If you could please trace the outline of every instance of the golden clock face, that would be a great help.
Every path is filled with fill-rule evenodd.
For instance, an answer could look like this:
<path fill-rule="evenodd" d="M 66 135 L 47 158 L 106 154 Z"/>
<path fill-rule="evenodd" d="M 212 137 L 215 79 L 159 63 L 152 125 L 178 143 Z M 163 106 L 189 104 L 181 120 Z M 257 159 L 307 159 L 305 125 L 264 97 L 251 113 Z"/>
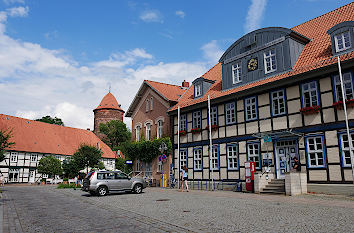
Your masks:
<path fill-rule="evenodd" d="M 258 67 L 258 62 L 257 58 L 251 58 L 248 62 L 248 69 L 249 71 L 253 71 L 257 69 Z"/>

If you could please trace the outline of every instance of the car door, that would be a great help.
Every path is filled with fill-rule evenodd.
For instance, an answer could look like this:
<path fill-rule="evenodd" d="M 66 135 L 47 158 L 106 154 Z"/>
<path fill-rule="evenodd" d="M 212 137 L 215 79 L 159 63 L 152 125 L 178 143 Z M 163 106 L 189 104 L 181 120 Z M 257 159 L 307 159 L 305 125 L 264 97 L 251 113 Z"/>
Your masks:
<path fill-rule="evenodd" d="M 110 173 L 106 173 L 106 177 L 105 178 L 107 185 L 110 191 L 111 190 L 117 190 L 118 188 L 118 183 L 116 179 L 115 178 L 115 173 L 113 172 L 108 172 Z"/>
<path fill-rule="evenodd" d="M 129 176 L 122 172 L 117 172 L 116 175 L 116 179 L 118 182 L 118 188 L 121 190 L 129 190 L 133 187 L 130 186 L 132 186 L 132 182 Z"/>

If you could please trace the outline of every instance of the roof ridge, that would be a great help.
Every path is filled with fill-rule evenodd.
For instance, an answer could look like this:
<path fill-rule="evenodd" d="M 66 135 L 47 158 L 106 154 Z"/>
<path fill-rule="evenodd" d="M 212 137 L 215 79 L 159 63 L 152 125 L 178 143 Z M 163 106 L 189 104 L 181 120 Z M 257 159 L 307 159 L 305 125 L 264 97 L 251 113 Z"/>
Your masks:
<path fill-rule="evenodd" d="M 152 80 L 143 80 L 147 82 L 152 82 L 162 84 L 173 86 L 179 87 L 183 87 L 175 84 L 173 84 L 165 83 Z"/>
<path fill-rule="evenodd" d="M 91 130 L 87 130 L 79 128 L 72 127 L 63 125 L 52 124 L 45 122 L 29 119 L 21 117 L 8 115 L 6 114 L 0 114 L 0 116 L 11 117 L 11 118 L 15 118 L 19 119 L 24 120 L 35 122 L 41 124 L 45 124 L 50 125 L 56 127 L 62 127 L 78 130 L 82 130 L 86 132 L 91 132 L 92 134 Z"/>
<path fill-rule="evenodd" d="M 304 22 L 298 25 L 291 28 L 291 30 L 292 30 L 297 27 L 298 27 L 307 23 L 315 20 L 326 15 L 341 9 L 348 6 L 349 5 L 354 4 L 354 2 L 350 2 L 352 3 L 349 3 L 340 7 L 330 11 L 314 18 Z"/>

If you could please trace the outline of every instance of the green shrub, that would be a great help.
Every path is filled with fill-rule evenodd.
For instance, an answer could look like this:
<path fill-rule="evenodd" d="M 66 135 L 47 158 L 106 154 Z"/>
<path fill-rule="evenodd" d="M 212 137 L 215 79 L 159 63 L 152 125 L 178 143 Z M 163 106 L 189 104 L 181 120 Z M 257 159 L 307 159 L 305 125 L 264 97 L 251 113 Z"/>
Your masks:
<path fill-rule="evenodd" d="M 69 179 L 68 178 L 64 178 L 63 181 L 68 181 Z"/>
<path fill-rule="evenodd" d="M 59 185 L 58 183 L 57 189 L 61 189 L 72 188 L 76 188 L 74 187 L 78 188 L 81 188 L 81 185 L 79 184 L 78 183 L 77 187 L 75 183 L 68 184 L 60 183 Z"/>

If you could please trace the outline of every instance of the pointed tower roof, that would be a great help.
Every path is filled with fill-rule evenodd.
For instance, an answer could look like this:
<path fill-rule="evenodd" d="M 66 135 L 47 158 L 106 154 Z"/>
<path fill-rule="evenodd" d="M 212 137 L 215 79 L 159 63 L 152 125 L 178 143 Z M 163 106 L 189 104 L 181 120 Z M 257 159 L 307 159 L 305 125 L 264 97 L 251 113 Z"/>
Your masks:
<path fill-rule="evenodd" d="M 109 92 L 104 97 L 97 108 L 92 111 L 95 111 L 101 109 L 114 109 L 119 110 L 124 112 L 121 108 L 113 94 Z"/>

